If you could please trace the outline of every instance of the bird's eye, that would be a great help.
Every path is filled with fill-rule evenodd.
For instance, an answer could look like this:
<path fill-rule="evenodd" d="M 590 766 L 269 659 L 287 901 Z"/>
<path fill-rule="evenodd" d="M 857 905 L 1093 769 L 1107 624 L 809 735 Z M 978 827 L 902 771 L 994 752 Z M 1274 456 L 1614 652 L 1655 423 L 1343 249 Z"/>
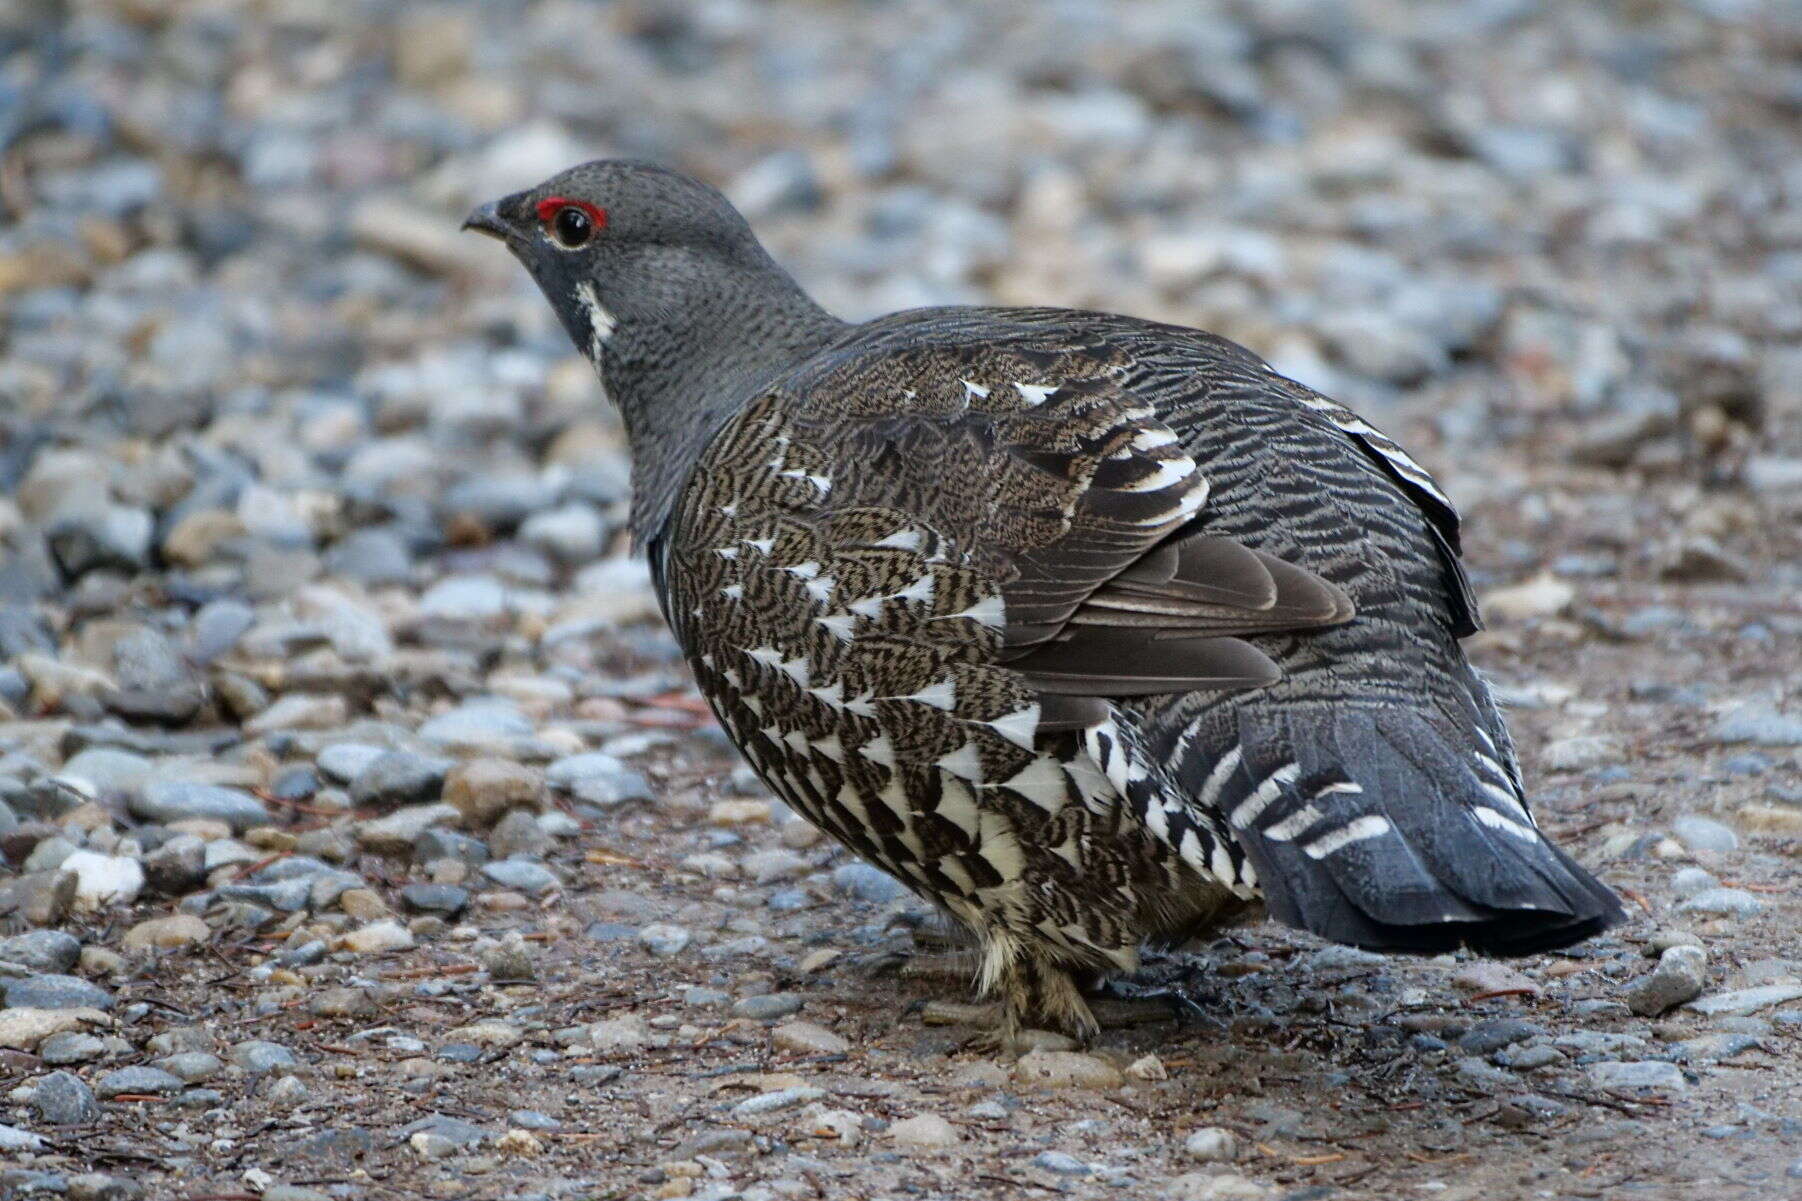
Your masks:
<path fill-rule="evenodd" d="M 549 237 L 559 246 L 565 249 L 577 249 L 587 244 L 606 222 L 606 211 L 585 202 L 554 195 L 538 203 L 537 214 Z"/>

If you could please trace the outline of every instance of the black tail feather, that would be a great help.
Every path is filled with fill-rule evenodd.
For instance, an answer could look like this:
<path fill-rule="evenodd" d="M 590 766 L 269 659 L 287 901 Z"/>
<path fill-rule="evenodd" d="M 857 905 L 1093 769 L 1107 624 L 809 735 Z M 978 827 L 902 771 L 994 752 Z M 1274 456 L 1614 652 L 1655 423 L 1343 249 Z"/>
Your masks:
<path fill-rule="evenodd" d="M 1494 955 L 1524 955 L 1570 945 L 1599 933 L 1624 917 L 1615 894 L 1538 831 L 1508 769 L 1479 738 L 1464 736 L 1438 716 L 1395 708 L 1352 707 L 1322 722 L 1291 721 L 1267 711 L 1240 711 L 1240 764 L 1217 798 L 1258 874 L 1272 917 L 1337 941 L 1368 948 L 1432 952 L 1467 946 Z"/>

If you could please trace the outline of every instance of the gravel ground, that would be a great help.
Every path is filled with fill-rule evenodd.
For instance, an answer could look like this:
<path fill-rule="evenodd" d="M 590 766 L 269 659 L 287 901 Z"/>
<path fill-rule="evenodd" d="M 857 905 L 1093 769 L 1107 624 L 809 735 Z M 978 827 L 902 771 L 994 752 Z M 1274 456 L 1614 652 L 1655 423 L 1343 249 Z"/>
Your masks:
<path fill-rule="evenodd" d="M 39 3 L 11 0 L 0 27 L 0 1195 L 97 1199 L 1158 1197 L 1202 1199 L 1786 1198 L 1802 1192 L 1802 265 L 1802 9 L 1782 0 L 1533 5 L 1515 0 L 1088 4 L 818 3 Z M 628 463 L 599 387 L 511 260 L 455 227 L 466 208 L 597 152 L 658 157 L 722 183 L 817 296 L 847 316 L 965 299 L 1093 305 L 1216 329 L 1363 411 L 1427 461 L 1465 510 L 1470 563 L 1491 624 L 1472 649 L 1504 694 L 1546 824 L 1631 901 L 1631 923 L 1562 957 L 1379 959 L 1259 923 L 1148 964 L 1097 1046 L 998 1062 L 963 1049 L 978 1023 L 962 976 L 909 955 L 940 943 L 938 926 L 889 879 L 831 849 L 739 767 L 692 690 L 622 529 Z"/>

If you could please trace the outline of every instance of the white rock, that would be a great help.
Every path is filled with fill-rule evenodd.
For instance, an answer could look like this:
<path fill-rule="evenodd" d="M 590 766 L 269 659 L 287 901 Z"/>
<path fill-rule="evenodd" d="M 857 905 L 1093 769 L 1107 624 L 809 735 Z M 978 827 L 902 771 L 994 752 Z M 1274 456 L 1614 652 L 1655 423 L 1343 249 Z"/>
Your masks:
<path fill-rule="evenodd" d="M 1230 1161 L 1237 1157 L 1239 1144 L 1237 1135 L 1231 1130 L 1219 1127 L 1204 1127 L 1193 1132 L 1184 1141 L 1184 1151 L 1190 1158 L 1207 1162 Z"/>
<path fill-rule="evenodd" d="M 1147 1054 L 1132 1062 L 1126 1069 L 1126 1075 L 1133 1079 L 1148 1081 L 1159 1081 L 1168 1079 L 1168 1069 L 1160 1058 L 1155 1054 Z"/>
<path fill-rule="evenodd" d="M 534 514 L 521 525 L 519 535 L 522 540 L 545 551 L 566 563 L 583 563 L 598 556 L 603 546 L 605 527 L 601 517 L 592 506 L 581 502 L 571 502 L 557 508 Z"/>
<path fill-rule="evenodd" d="M 861 1116 L 848 1110 L 827 1108 L 817 1103 L 806 1108 L 796 1124 L 795 1133 L 800 1137 L 836 1140 L 844 1148 L 855 1147 L 862 1140 L 863 1120 Z"/>
<path fill-rule="evenodd" d="M 0 1010 L 0 1047 L 31 1051 L 50 1035 L 94 1025 L 108 1025 L 110 1021 L 102 1011 L 87 1007 L 63 1009 L 47 1009 L 32 1007 L 17 1007 Z"/>
<path fill-rule="evenodd" d="M 196 915 L 178 913 L 141 921 L 125 934 L 121 944 L 128 949 L 166 949 L 179 947 L 206 940 L 210 933 L 207 923 Z"/>
<path fill-rule="evenodd" d="M 293 693 L 283 696 L 268 708 L 243 724 L 244 731 L 254 735 L 297 729 L 323 729 L 341 726 L 348 720 L 348 709 L 345 699 L 338 695 Z"/>
<path fill-rule="evenodd" d="M 1621 761 L 1623 756 L 1619 748 L 1611 739 L 1597 735 L 1580 735 L 1555 740 L 1546 746 L 1542 755 L 1542 763 L 1548 771 L 1581 771 Z"/>
<path fill-rule="evenodd" d="M 1188 1173 L 1170 1180 L 1163 1195 L 1171 1201 L 1258 1201 L 1275 1195 L 1267 1187 L 1246 1177 L 1237 1175 L 1211 1175 L 1203 1173 Z"/>
<path fill-rule="evenodd" d="M 145 880 L 141 865 L 135 858 L 106 856 L 87 850 L 79 850 L 70 854 L 62 863 L 62 869 L 77 873 L 77 883 L 74 903 L 75 909 L 91 911 L 114 905 L 131 904 L 142 890 Z"/>
<path fill-rule="evenodd" d="M 1067 1088 L 1108 1090 L 1120 1087 L 1124 1081 L 1122 1073 L 1109 1062 L 1097 1056 L 1074 1051 L 1052 1050 L 1034 1050 L 1021 1057 L 1014 1066 L 1014 1078 L 1018 1083 L 1050 1088 Z"/>
<path fill-rule="evenodd" d="M 1491 591 L 1482 600 L 1482 610 L 1486 615 L 1506 623 L 1521 622 L 1554 615 L 1565 609 L 1575 598 L 1575 588 L 1547 572 L 1520 584 Z"/>
<path fill-rule="evenodd" d="M 887 1133 L 891 1141 L 904 1146 L 921 1149 L 938 1149 L 953 1146 L 961 1140 L 958 1132 L 947 1120 L 938 1115 L 927 1113 L 899 1121 L 890 1126 Z"/>
<path fill-rule="evenodd" d="M 341 936 L 336 941 L 336 948 L 366 954 L 370 954 L 411 948 L 416 944 L 412 934 L 395 920 L 389 919 L 371 923 Z"/>
<path fill-rule="evenodd" d="M 595 1049 L 607 1051 L 631 1051 L 644 1047 L 650 1042 L 651 1034 L 644 1018 L 637 1015 L 628 1015 L 596 1022 L 589 1028 L 589 1039 Z"/>
<path fill-rule="evenodd" d="M 1691 851 L 1733 852 L 1739 848 L 1739 837 L 1731 828 L 1720 822 L 1700 815 L 1687 814 L 1679 817 L 1672 823 L 1672 832 L 1685 848 Z"/>

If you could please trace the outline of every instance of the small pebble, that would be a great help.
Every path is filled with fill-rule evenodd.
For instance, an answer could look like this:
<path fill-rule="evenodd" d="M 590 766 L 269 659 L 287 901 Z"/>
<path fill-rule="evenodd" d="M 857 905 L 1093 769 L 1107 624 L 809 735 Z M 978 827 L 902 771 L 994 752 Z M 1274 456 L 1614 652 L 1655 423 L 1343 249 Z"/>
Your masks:
<path fill-rule="evenodd" d="M 892 1123 L 886 1132 L 888 1139 L 901 1146 L 913 1149 L 926 1150 L 944 1149 L 957 1145 L 961 1140 L 959 1133 L 953 1125 L 937 1114 L 921 1114 Z"/>
<path fill-rule="evenodd" d="M 1634 1014 L 1647 1017 L 1658 1016 L 1699 996 L 1707 983 L 1707 955 L 1699 946 L 1677 945 L 1664 950 L 1655 969 L 1634 983 L 1627 992 L 1627 1004 Z"/>
<path fill-rule="evenodd" d="M 1237 1158 L 1239 1147 L 1238 1137 L 1233 1131 L 1219 1127 L 1206 1127 L 1193 1131 L 1184 1140 L 1184 1153 L 1191 1158 L 1206 1162 L 1229 1162 Z"/>
<path fill-rule="evenodd" d="M 797 1020 L 784 1023 L 773 1030 L 771 1034 L 772 1044 L 780 1049 L 807 1055 L 832 1055 L 848 1053 L 851 1048 L 850 1042 L 830 1029 L 809 1021 Z"/>
<path fill-rule="evenodd" d="M 1076 1051 L 1040 1050 L 1024 1054 L 1015 1065 L 1013 1077 L 1018 1083 L 1048 1088 L 1069 1088 L 1107 1090 L 1119 1088 L 1124 1082 L 1124 1075 L 1105 1059 Z"/>

